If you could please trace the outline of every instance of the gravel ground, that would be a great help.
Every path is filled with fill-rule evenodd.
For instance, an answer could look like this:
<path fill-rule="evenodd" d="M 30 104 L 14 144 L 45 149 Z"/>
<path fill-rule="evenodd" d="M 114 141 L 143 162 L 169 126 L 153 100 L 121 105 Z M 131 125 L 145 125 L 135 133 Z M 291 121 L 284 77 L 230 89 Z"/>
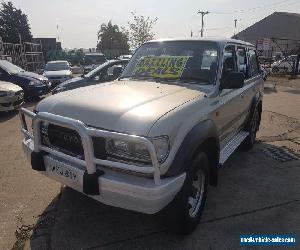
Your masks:
<path fill-rule="evenodd" d="M 269 148 L 300 154 L 300 80 L 294 80 L 290 81 L 285 78 L 270 78 L 266 84 L 261 128 L 258 134 L 258 141 L 253 150 L 247 152 L 239 150 L 232 156 L 220 171 L 218 187 L 209 189 L 209 195 L 206 208 L 200 225 L 192 234 L 186 237 L 179 237 L 167 233 L 161 222 L 159 215 L 150 216 L 107 206 L 98 203 L 31 170 L 22 153 L 18 117 L 16 113 L 0 114 L 0 228 L 0 249 L 145 249 L 249 249 L 239 247 L 239 235 L 249 233 L 291 233 L 300 238 L 300 160 L 282 162 L 272 158 L 267 152 Z M 35 104 L 30 102 L 27 107 L 32 108 Z"/>

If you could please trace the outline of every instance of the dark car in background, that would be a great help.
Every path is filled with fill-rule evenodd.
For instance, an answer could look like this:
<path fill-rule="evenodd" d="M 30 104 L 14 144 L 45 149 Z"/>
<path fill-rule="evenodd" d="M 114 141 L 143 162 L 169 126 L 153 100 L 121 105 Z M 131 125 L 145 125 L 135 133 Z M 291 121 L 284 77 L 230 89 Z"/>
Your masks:
<path fill-rule="evenodd" d="M 90 72 L 90 71 L 94 69 L 98 66 L 102 64 L 107 61 L 107 60 L 104 54 L 100 53 L 86 53 L 83 60 L 84 60 L 84 74 L 86 74 Z"/>
<path fill-rule="evenodd" d="M 25 99 L 33 98 L 41 96 L 46 94 L 51 91 L 51 84 L 46 77 L 36 74 L 37 73 L 28 72 L 17 66 L 5 60 L 0 60 L 0 80 L 13 83 L 19 86 L 23 89 Z"/>
<path fill-rule="evenodd" d="M 129 61 L 130 60 L 111 60 L 102 64 L 87 74 L 72 79 L 64 82 L 60 84 L 55 88 L 53 89 L 52 94 L 78 88 L 96 84 L 104 82 L 107 82 L 112 81 L 118 78 Z"/>

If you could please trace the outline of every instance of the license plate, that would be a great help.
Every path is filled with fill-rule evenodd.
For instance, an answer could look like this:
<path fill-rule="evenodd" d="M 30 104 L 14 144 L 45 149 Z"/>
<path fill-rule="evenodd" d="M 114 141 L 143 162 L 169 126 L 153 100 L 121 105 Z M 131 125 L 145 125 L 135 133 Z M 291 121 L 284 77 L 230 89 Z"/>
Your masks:
<path fill-rule="evenodd" d="M 45 164 L 47 171 L 51 173 L 68 179 L 75 182 L 79 182 L 79 177 L 77 171 L 72 168 L 67 166 L 67 165 L 56 160 L 48 157 L 43 159 L 45 159 Z"/>

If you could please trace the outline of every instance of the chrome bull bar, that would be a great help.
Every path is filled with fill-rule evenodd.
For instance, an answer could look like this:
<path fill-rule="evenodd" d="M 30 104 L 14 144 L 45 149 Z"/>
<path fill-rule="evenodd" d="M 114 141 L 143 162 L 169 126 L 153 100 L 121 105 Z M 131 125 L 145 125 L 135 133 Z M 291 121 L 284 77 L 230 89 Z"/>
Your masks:
<path fill-rule="evenodd" d="M 24 108 L 21 108 L 19 113 L 22 127 L 21 130 L 26 139 L 32 139 L 34 143 L 34 152 L 38 152 L 43 151 L 56 156 L 61 157 L 86 168 L 87 174 L 94 174 L 96 171 L 96 166 L 97 164 L 119 169 L 124 170 L 147 174 L 153 174 L 155 184 L 160 185 L 160 168 L 155 149 L 151 141 L 146 138 L 140 136 L 124 134 L 115 132 L 106 131 L 88 127 L 82 121 L 45 112 L 40 112 L 36 114 Z M 147 148 L 151 158 L 152 166 L 144 167 L 125 163 L 99 159 L 94 156 L 94 151 L 92 137 L 97 137 L 122 140 L 130 142 L 142 144 Z M 72 129 L 77 131 L 81 138 L 84 152 L 84 160 L 71 156 L 48 147 L 41 144 L 41 134 L 40 127 L 41 122 L 48 122 L 57 125 Z M 33 129 L 33 135 L 29 132 L 25 118 L 26 116 L 32 119 Z"/>

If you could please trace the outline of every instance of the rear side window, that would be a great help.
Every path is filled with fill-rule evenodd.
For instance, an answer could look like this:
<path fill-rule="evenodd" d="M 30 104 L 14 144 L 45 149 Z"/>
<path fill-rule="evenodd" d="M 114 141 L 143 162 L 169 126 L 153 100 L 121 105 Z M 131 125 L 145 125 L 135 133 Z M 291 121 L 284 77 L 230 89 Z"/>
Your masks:
<path fill-rule="evenodd" d="M 259 74 L 259 66 L 256 53 L 255 50 L 251 49 L 250 48 L 248 52 L 249 62 L 249 72 L 251 77 L 255 76 Z"/>

